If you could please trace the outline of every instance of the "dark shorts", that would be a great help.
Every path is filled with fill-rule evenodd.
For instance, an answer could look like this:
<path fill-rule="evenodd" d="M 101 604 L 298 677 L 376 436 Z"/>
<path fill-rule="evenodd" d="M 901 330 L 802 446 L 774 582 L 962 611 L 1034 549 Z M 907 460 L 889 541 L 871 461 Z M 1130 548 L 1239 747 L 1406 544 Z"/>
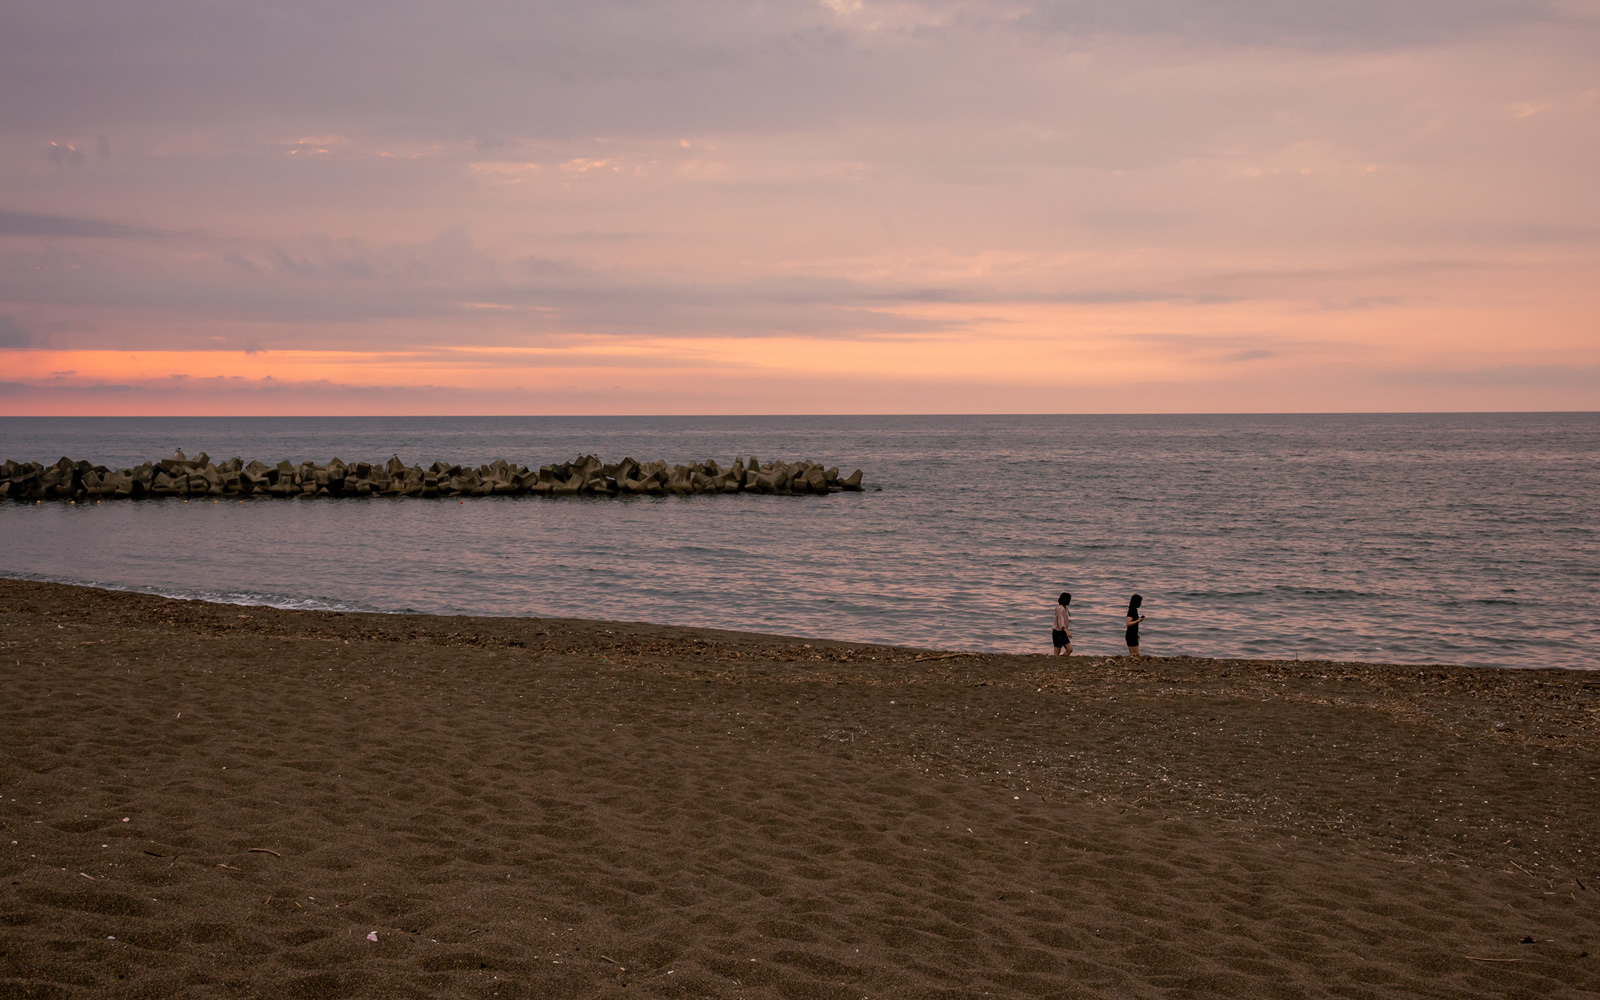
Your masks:
<path fill-rule="evenodd" d="M 1125 643 L 1130 647 L 1138 647 L 1140 644 L 1140 637 L 1137 629 L 1128 629 L 1125 634 Z"/>
<path fill-rule="evenodd" d="M 1055 648 L 1063 648 L 1069 644 L 1068 633 L 1064 630 L 1052 629 L 1052 641 Z"/>

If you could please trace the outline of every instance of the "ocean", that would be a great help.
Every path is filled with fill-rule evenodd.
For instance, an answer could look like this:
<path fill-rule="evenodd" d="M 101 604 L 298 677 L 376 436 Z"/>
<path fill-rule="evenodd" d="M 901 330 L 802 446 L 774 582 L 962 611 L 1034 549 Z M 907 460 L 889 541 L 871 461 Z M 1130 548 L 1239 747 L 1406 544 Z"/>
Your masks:
<path fill-rule="evenodd" d="M 1056 594 L 1070 590 L 1077 653 L 1119 655 L 1128 595 L 1144 596 L 1143 650 L 1149 654 L 1594 669 L 1600 658 L 1600 414 L 370 418 L 0 418 L 0 457 L 49 463 L 63 455 L 118 467 L 186 452 L 260 459 L 483 463 L 498 458 L 535 467 L 592 453 L 605 460 L 810 459 L 865 473 L 865 493 L 794 497 L 354 499 L 0 503 L 0 575 L 277 607 L 455 614 L 563 616 L 646 621 L 963 650 L 1046 652 Z"/>

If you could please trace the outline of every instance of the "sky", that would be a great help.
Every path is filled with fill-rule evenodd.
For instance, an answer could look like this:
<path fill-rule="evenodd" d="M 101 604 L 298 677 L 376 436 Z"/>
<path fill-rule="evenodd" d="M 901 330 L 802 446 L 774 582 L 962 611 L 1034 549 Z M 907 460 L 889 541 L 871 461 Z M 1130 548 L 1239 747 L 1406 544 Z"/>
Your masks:
<path fill-rule="evenodd" d="M 0 20 L 0 414 L 618 414 L 1595 410 L 1600 400 L 1600 0 L 460 0 L 291 0 L 7 0 Z"/>

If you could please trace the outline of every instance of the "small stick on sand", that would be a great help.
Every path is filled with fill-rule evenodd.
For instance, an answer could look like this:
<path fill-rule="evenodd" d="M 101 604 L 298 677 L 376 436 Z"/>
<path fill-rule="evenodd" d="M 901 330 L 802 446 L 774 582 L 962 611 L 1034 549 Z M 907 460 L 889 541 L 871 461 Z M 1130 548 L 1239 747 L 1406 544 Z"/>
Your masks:
<path fill-rule="evenodd" d="M 228 865 L 224 863 L 218 863 L 215 867 L 238 872 L 244 871 L 244 869 Z"/>
<path fill-rule="evenodd" d="M 247 853 L 264 853 L 281 858 L 281 854 L 270 849 L 257 847 L 248 849 Z"/>
<path fill-rule="evenodd" d="M 1469 960 L 1481 962 L 1500 963 L 1518 963 L 1524 960 L 1520 958 L 1496 958 L 1480 957 L 1467 955 L 1463 957 Z"/>
<path fill-rule="evenodd" d="M 1538 877 L 1535 876 L 1525 868 L 1513 860 L 1508 859 L 1509 863 L 1524 873 L 1532 877 Z"/>
<path fill-rule="evenodd" d="M 625 971 L 625 966 L 622 966 L 620 962 L 608 956 L 601 955 L 600 958 L 606 961 L 618 966 L 619 970 Z"/>

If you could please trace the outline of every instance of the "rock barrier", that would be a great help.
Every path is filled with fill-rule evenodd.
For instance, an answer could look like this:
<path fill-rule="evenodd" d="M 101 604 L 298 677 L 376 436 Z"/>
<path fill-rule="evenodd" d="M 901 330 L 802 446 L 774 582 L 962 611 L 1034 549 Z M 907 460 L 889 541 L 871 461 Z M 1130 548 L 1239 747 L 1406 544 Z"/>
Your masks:
<path fill-rule="evenodd" d="M 794 463 L 736 459 L 726 468 L 711 460 L 689 465 L 633 461 L 605 463 L 592 455 L 534 469 L 499 460 L 475 468 L 438 462 L 427 467 L 407 466 L 396 456 L 384 463 L 346 463 L 336 458 L 325 464 L 280 462 L 274 465 L 234 458 L 214 465 L 204 452 L 190 460 L 180 451 L 172 458 L 117 470 L 64 457 L 52 465 L 6 461 L 0 465 L 0 497 L 23 501 L 129 499 L 152 497 L 308 497 L 544 495 L 551 496 L 689 495 L 744 492 L 789 495 L 816 495 L 861 490 L 861 470 L 841 479 L 838 468 L 805 461 Z"/>

